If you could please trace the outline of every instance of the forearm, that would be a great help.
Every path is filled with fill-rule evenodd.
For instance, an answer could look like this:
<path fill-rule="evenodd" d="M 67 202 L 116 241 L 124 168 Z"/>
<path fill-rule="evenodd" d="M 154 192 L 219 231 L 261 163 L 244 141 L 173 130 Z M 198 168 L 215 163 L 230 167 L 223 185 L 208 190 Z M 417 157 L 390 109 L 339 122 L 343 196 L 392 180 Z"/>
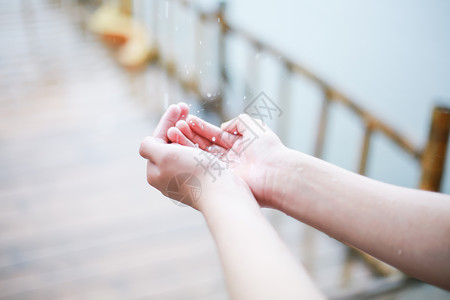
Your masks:
<path fill-rule="evenodd" d="M 207 197 L 216 198 L 201 208 L 218 247 L 231 299 L 323 299 L 316 289 L 308 276 L 291 254 L 260 210 L 250 191 L 243 191 L 239 188 L 234 188 L 225 192 L 216 190 L 212 195 L 207 193 Z"/>
<path fill-rule="evenodd" d="M 290 150 L 285 155 L 286 159 L 274 178 L 280 188 L 273 191 L 274 202 L 280 210 L 346 243 L 354 246 L 398 268 L 411 275 L 440 286 L 449 289 L 450 267 L 450 197 L 439 194 L 402 188 L 379 182 L 347 171 L 309 156 Z"/>

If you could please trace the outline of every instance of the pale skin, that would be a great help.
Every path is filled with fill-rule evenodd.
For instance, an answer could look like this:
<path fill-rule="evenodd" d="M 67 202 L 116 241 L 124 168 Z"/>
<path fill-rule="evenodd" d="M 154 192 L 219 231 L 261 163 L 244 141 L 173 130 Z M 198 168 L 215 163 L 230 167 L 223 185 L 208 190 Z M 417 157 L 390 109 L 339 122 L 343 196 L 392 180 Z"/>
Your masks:
<path fill-rule="evenodd" d="M 223 193 L 208 193 L 193 206 L 202 211 L 216 240 L 223 263 L 230 291 L 242 291 L 230 294 L 238 298 L 246 298 L 246 287 L 269 289 L 268 285 L 253 285 L 247 274 L 245 285 L 239 279 L 241 260 L 246 261 L 243 248 L 239 251 L 241 243 L 248 243 L 245 237 L 238 244 L 230 242 L 234 238 L 238 240 L 243 228 L 254 223 L 245 221 L 253 214 L 246 215 L 247 207 L 244 203 L 257 203 L 261 206 L 272 207 L 316 228 L 345 243 L 358 248 L 398 268 L 412 276 L 450 291 L 450 196 L 442 194 L 403 188 L 376 181 L 350 172 L 305 154 L 286 148 L 269 128 L 245 115 L 241 115 L 218 128 L 194 116 L 172 119 L 170 127 L 164 127 L 156 138 L 189 147 L 172 146 L 192 151 L 209 151 L 233 161 L 227 175 L 219 180 L 224 184 L 239 187 L 232 191 L 242 190 L 242 194 L 225 196 L 230 189 L 223 189 Z M 273 278 L 289 278 L 293 296 L 297 288 L 318 298 L 322 297 L 313 286 L 300 265 L 285 261 L 286 251 L 284 246 L 280 247 L 285 250 L 266 254 L 283 263 L 277 264 L 279 274 Z M 277 245 L 282 243 L 256 207 L 263 226 L 252 226 L 259 232 L 271 232 L 256 236 L 267 240 L 268 245 Z M 242 227 L 223 221 L 223 226 L 217 225 L 228 215 L 223 212 L 231 209 L 230 216 L 234 217 L 241 207 Z M 260 261 L 248 266 L 247 271 L 258 269 L 266 256 L 261 256 Z M 150 158 L 143 149 L 150 143 L 144 141 L 141 147 L 141 154 L 146 158 Z M 163 177 L 149 177 L 149 183 L 157 187 L 157 180 Z M 294 276 L 287 271 L 295 265 L 299 275 Z M 253 142 L 245 148 L 243 142 L 250 140 L 256 136 Z M 205 179 L 205 185 L 213 190 L 218 187 L 209 185 Z M 185 155 L 184 151 L 178 150 L 180 155 Z M 255 275 L 262 276 L 258 270 Z M 201 149 L 195 149 L 196 143 Z"/>
<path fill-rule="evenodd" d="M 188 107 L 182 103 L 168 108 L 156 129 L 152 137 L 145 138 L 140 147 L 140 154 L 148 160 L 147 169 L 147 178 L 149 183 L 166 195 L 168 182 L 176 175 L 183 172 L 194 174 L 200 181 L 202 186 L 202 195 L 195 201 L 185 203 L 200 211 L 204 216 L 215 240 L 218 248 L 223 267 L 229 294 L 232 299 L 323 299 L 323 297 L 313 284 L 304 270 L 294 258 L 262 213 L 258 204 L 247 184 L 238 176 L 229 170 L 225 170 L 214 183 L 201 167 L 196 166 L 195 156 L 199 156 L 200 149 L 168 143 L 167 133 L 180 120 L 184 122 Z"/>

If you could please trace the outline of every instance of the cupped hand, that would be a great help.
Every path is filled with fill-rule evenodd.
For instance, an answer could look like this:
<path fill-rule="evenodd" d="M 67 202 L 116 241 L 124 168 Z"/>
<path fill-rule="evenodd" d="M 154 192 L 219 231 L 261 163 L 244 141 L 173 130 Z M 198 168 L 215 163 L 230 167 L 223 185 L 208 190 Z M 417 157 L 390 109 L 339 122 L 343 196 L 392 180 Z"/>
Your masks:
<path fill-rule="evenodd" d="M 170 142 L 167 136 L 168 129 L 175 126 L 178 121 L 185 121 L 189 113 L 189 106 L 185 103 L 180 103 L 174 106 L 174 104 L 169 106 L 161 118 L 153 133 L 153 137 L 160 140 L 164 143 L 168 143 Z"/>
<path fill-rule="evenodd" d="M 214 193 L 219 193 L 227 189 L 231 186 L 249 190 L 247 185 L 240 179 L 226 168 L 225 164 L 221 160 L 216 160 L 214 165 L 199 165 L 199 161 L 207 155 L 212 156 L 201 149 L 193 147 L 185 147 L 171 142 L 167 135 L 174 130 L 177 122 L 185 122 L 189 109 L 187 105 L 183 103 L 178 105 L 171 105 L 164 114 L 156 128 L 152 137 L 146 137 L 142 142 L 140 148 L 140 155 L 147 160 L 147 180 L 149 184 L 158 189 L 164 195 L 200 210 L 206 201 L 213 201 Z M 217 167 L 221 168 L 220 176 L 213 178 L 211 176 Z"/>
<path fill-rule="evenodd" d="M 261 206 L 273 207 L 275 205 L 273 197 L 275 186 L 274 180 L 279 171 L 284 152 L 287 148 L 283 145 L 278 137 L 264 124 L 260 121 L 252 118 L 245 113 L 221 125 L 221 129 L 195 116 L 188 116 L 186 120 L 181 120 L 177 122 L 175 128 L 170 128 L 167 135 L 170 141 L 186 146 L 197 147 L 218 156 L 233 172 L 241 177 L 249 186 Z"/>

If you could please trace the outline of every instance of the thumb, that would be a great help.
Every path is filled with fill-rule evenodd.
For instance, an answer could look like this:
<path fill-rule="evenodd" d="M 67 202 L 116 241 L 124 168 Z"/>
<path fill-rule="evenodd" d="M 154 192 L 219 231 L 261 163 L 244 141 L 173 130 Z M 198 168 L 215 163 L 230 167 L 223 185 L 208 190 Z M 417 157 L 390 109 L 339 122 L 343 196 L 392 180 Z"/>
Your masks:
<path fill-rule="evenodd" d="M 162 158 L 165 152 L 165 148 L 167 145 L 160 139 L 158 139 L 153 137 L 147 136 L 141 143 L 140 147 L 139 152 L 142 157 L 151 161 L 155 163 L 159 162 Z"/>

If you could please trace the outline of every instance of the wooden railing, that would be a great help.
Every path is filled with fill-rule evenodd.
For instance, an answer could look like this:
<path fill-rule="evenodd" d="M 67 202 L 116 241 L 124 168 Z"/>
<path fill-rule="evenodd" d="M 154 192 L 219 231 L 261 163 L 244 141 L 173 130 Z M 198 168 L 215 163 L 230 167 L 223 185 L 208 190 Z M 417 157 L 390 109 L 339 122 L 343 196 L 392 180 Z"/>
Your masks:
<path fill-rule="evenodd" d="M 157 31 L 163 25 L 173 28 L 174 22 L 172 14 L 167 12 L 169 5 L 178 5 L 196 16 L 193 28 L 195 41 L 205 41 L 203 34 L 205 26 L 217 26 L 218 31 L 216 63 L 218 71 L 214 76 L 217 83 L 214 91 L 205 92 L 202 82 L 201 69 L 195 70 L 189 77 L 183 76 L 182 72 L 177 72 L 181 66 L 177 65 L 176 59 L 166 56 L 163 47 L 156 49 L 159 54 L 154 61 L 161 66 L 187 91 L 195 94 L 206 109 L 214 110 L 224 120 L 230 117 L 226 115 L 224 107 L 224 96 L 230 84 L 229 75 L 227 69 L 227 38 L 234 35 L 243 40 L 254 49 L 256 53 L 263 52 L 278 58 L 283 70 L 281 74 L 289 76 L 298 75 L 319 87 L 322 93 L 322 100 L 315 141 L 314 153 L 315 157 L 322 157 L 327 131 L 327 123 L 332 105 L 337 103 L 345 107 L 358 117 L 364 129 L 364 133 L 360 148 L 358 171 L 362 176 L 366 174 L 370 151 L 374 134 L 378 133 L 383 135 L 417 163 L 421 170 L 421 177 L 418 187 L 425 190 L 440 191 L 441 182 L 443 177 L 450 129 L 450 108 L 437 106 L 433 110 L 428 139 L 425 145 L 419 146 L 411 141 L 392 126 L 361 106 L 355 101 L 302 65 L 287 57 L 281 50 L 263 42 L 250 33 L 229 23 L 225 14 L 226 2 L 222 1 L 214 10 L 206 11 L 187 0 L 154 0 L 151 7 L 153 15 L 152 20 L 153 30 Z M 383 263 L 353 248 L 380 274 L 386 275 L 390 272 Z M 291 100 L 289 90 L 285 88 L 286 80 L 280 76 L 280 100 L 288 105 Z M 204 45 L 194 41 L 193 53 L 201 53 L 201 49 Z M 204 58 L 197 54 L 194 59 L 197 66 L 201 65 Z M 164 6 L 166 17 L 158 16 Z M 173 39 L 173 34 L 169 32 L 164 38 Z M 130 8 L 132 0 L 123 0 Z M 175 41 L 171 40 L 168 44 L 174 47 Z M 250 60 L 249 69 L 253 67 Z M 156 39 L 160 38 L 156 32 Z M 256 70 L 253 75 L 258 76 Z"/>
<path fill-rule="evenodd" d="M 220 28 L 220 34 L 217 47 L 219 53 L 217 62 L 219 70 L 218 87 L 213 100 L 201 90 L 201 82 L 196 75 L 188 79 L 180 77 L 175 71 L 177 67 L 175 62 L 170 60 L 164 61 L 160 55 L 158 62 L 165 67 L 167 71 L 179 81 L 185 89 L 195 93 L 203 103 L 216 111 L 224 118 L 229 117 L 224 115 L 223 102 L 223 97 L 228 81 L 226 54 L 226 38 L 232 35 L 237 35 L 258 51 L 262 51 L 278 58 L 284 69 L 284 74 L 296 74 L 305 78 L 321 88 L 323 94 L 323 98 L 316 139 L 314 153 L 315 157 L 321 157 L 327 130 L 327 122 L 331 103 L 340 103 L 349 109 L 361 120 L 364 127 L 364 136 L 361 146 L 358 170 L 360 174 L 365 174 L 371 145 L 372 138 L 375 132 L 381 133 L 420 164 L 422 172 L 421 180 L 418 186 L 423 189 L 435 191 L 439 191 L 444 171 L 446 151 L 450 127 L 450 109 L 445 107 L 434 107 L 433 115 L 427 144 L 421 147 L 416 145 L 388 124 L 370 112 L 359 105 L 353 100 L 300 64 L 290 59 L 280 50 L 268 44 L 264 43 L 247 31 L 229 24 L 225 16 L 225 2 L 221 2 L 216 10 L 207 13 L 187 0 L 165 0 L 158 2 L 162 5 L 168 5 L 163 2 L 177 3 L 197 15 L 198 23 L 195 30 L 196 40 L 203 40 L 201 34 L 203 26 L 207 26 L 208 22 Z M 197 48 L 194 52 L 198 51 L 201 45 L 194 43 Z M 289 98 L 289 94 L 285 93 L 282 97 Z M 290 99 L 282 99 L 286 103 Z M 202 59 L 198 55 L 195 59 Z"/>

